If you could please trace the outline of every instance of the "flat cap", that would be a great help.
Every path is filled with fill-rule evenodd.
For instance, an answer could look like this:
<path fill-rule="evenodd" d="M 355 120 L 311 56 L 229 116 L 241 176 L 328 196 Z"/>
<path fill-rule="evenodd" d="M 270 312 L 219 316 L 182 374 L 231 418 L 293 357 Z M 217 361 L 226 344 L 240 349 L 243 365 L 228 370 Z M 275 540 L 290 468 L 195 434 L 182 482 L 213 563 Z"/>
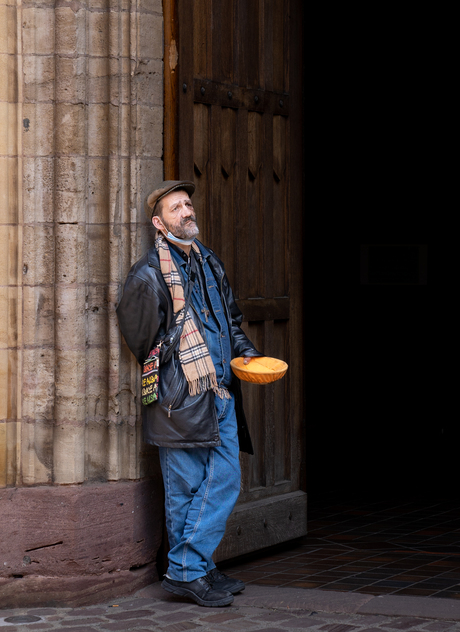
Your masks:
<path fill-rule="evenodd" d="M 191 196 L 195 190 L 195 184 L 191 181 L 184 180 L 182 181 L 164 181 L 158 184 L 152 192 L 145 197 L 144 210 L 150 222 L 153 216 L 156 204 L 159 200 L 172 191 L 182 189 L 186 191 Z"/>

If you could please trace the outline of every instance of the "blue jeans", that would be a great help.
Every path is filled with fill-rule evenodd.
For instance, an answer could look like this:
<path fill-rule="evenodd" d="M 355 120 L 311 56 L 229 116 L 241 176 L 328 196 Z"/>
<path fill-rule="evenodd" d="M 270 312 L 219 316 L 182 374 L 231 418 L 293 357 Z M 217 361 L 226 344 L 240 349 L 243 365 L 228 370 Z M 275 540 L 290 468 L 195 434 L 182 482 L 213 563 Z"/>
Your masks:
<path fill-rule="evenodd" d="M 239 447 L 234 399 L 233 394 L 231 399 L 221 399 L 216 395 L 216 407 L 219 424 L 221 446 L 212 448 L 159 448 L 160 461 L 164 480 L 166 523 L 170 546 L 167 576 L 173 580 L 190 582 L 204 575 L 215 567 L 212 557 L 224 534 L 227 520 L 233 510 L 239 494 L 241 474 L 239 460 Z"/>

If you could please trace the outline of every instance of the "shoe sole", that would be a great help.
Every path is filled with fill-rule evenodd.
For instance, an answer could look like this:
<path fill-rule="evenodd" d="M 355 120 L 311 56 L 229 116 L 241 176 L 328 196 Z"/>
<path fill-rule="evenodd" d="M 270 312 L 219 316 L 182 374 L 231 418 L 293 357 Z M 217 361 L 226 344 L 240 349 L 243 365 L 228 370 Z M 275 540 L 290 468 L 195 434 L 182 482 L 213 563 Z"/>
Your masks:
<path fill-rule="evenodd" d="M 167 591 L 171 593 L 176 595 L 189 597 L 197 603 L 202 606 L 207 607 L 219 607 L 229 605 L 233 602 L 233 595 L 220 600 L 211 602 L 201 599 L 197 594 L 192 591 L 182 588 L 173 586 L 163 581 L 161 585 Z"/>
<path fill-rule="evenodd" d="M 228 591 L 232 593 L 231 594 L 235 595 L 240 593 L 241 592 L 245 590 L 245 586 L 242 587 L 242 588 L 234 590 Z"/>

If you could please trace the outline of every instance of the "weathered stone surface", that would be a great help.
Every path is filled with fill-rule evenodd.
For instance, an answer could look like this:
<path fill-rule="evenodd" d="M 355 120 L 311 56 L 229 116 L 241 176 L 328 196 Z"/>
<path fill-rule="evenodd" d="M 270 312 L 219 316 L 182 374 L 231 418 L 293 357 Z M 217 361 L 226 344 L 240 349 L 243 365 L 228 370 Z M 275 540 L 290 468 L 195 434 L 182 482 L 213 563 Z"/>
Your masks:
<path fill-rule="evenodd" d="M 111 573 L 106 573 L 96 576 L 81 576 L 59 577 L 25 576 L 20 579 L 0 579 L 0 607 L 11 608 L 45 605 L 52 605 L 58 607 L 65 607 L 81 605 L 89 605 L 109 600 L 115 597 L 130 595 L 159 578 L 154 564 L 150 564 L 144 568 L 132 571 L 127 570 Z"/>
<path fill-rule="evenodd" d="M 114 7 L 101 0 L 66 2 L 24 0 L 21 6 L 11 0 L 0 0 L 0 486 L 16 486 L 5 506 L 1 491 L 2 542 L 8 542 L 8 563 L 0 573 L 24 575 L 24 579 L 8 580 L 0 590 L 0 598 L 40 604 L 63 587 L 52 578 L 69 575 L 76 578 L 67 589 L 70 601 L 80 589 L 82 602 L 93 599 L 87 577 L 98 576 L 108 596 L 133 580 L 128 568 L 153 561 L 159 542 L 162 520 L 162 495 L 157 450 L 143 444 L 140 420 L 139 368 L 122 341 L 115 312 L 128 269 L 151 243 L 141 203 L 154 182 L 162 178 L 163 32 L 161 0 L 143 0 L 140 5 L 127 0 Z M 112 481 L 137 479 L 154 474 L 157 478 L 149 501 L 142 497 L 130 514 L 115 517 L 106 512 L 104 526 L 95 516 L 112 492 Z M 98 480 L 98 493 L 93 486 L 72 485 Z M 119 574 L 112 559 L 124 560 Z M 50 535 L 56 535 L 55 546 L 47 546 Z M 27 540 L 36 535 L 45 546 Z M 35 583 L 34 574 L 46 575 Z M 85 546 L 98 548 L 97 555 Z"/>
<path fill-rule="evenodd" d="M 154 561 L 161 537 L 162 516 L 161 480 L 139 482 L 103 484 L 63 487 L 58 486 L 8 489 L 0 491 L 0 513 L 4 517 L 0 553 L 3 564 L 0 570 L 1 577 L 38 575 L 52 577 L 100 575 L 104 573 L 126 571 L 135 566 L 140 566 Z M 2 601 L 0 592 L 0 607 L 8 607 Z"/>

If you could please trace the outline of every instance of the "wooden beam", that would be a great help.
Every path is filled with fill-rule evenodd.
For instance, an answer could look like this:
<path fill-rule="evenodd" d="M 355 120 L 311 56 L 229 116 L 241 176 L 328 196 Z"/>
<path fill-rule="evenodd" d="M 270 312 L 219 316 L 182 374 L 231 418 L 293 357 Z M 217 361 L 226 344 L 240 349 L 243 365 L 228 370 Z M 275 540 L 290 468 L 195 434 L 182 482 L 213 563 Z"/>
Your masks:
<path fill-rule="evenodd" d="M 178 87 L 178 64 L 179 60 L 178 49 L 178 31 L 177 8 L 176 0 L 163 0 L 164 26 L 165 49 L 164 54 L 164 176 L 165 180 L 174 180 L 179 178 L 178 169 L 178 138 L 177 133 L 178 111 L 177 91 Z"/>

